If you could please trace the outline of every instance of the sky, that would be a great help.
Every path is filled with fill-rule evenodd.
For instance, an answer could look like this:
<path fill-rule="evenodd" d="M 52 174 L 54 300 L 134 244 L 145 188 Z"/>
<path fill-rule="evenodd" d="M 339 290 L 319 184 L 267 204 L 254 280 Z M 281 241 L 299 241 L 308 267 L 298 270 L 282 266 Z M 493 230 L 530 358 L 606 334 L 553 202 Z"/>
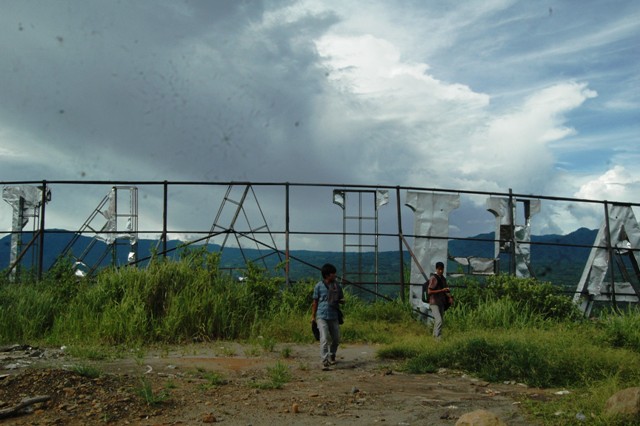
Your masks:
<path fill-rule="evenodd" d="M 0 181 L 60 180 L 213 181 L 290 182 L 412 186 L 526 194 L 628 202 L 640 202 L 640 2 L 633 0 L 473 0 L 456 2 L 441 0 L 322 0 L 224 1 L 4 0 L 0 22 Z M 578 223 L 597 228 L 598 214 L 557 212 L 549 209 L 537 230 L 542 233 L 568 232 Z M 97 198 L 76 196 L 71 204 L 80 217 Z M 63 225 L 74 226 L 71 214 L 53 209 L 51 214 Z M 10 224 L 11 210 L 4 206 L 0 220 Z"/>

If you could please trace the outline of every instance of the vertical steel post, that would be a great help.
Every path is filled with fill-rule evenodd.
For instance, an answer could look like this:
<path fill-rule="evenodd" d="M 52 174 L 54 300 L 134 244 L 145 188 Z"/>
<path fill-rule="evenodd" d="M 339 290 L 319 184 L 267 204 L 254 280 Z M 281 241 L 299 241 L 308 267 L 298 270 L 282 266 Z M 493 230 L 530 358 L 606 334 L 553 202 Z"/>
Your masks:
<path fill-rule="evenodd" d="M 363 209 L 362 202 L 363 200 L 362 193 L 361 190 L 358 194 L 358 241 L 357 268 L 359 280 L 361 283 L 364 277 L 363 274 L 363 263 L 362 259 L 363 255 L 362 251 L 363 245 L 363 238 L 362 234 L 363 230 L 363 222 L 362 224 L 363 216 Z"/>
<path fill-rule="evenodd" d="M 167 210 L 168 202 L 168 182 L 165 180 L 163 184 L 163 218 L 162 237 L 161 235 L 163 250 L 162 249 L 165 259 L 167 254 L 167 220 L 168 214 Z"/>
<path fill-rule="evenodd" d="M 615 284 L 613 256 L 613 249 L 611 243 L 611 235 L 609 214 L 608 207 L 608 201 L 606 200 L 604 201 L 605 213 L 605 233 L 607 249 L 610 276 L 611 288 L 611 300 L 613 308 L 617 310 L 617 306 L 615 294 Z"/>
<path fill-rule="evenodd" d="M 379 266 L 378 257 L 379 253 L 378 246 L 379 242 L 378 211 L 378 200 L 377 196 L 379 191 L 375 190 L 373 195 L 374 213 L 374 230 L 375 234 L 374 239 L 374 268 L 375 288 L 376 300 L 378 299 L 379 291 Z"/>
<path fill-rule="evenodd" d="M 286 286 L 289 287 L 290 285 L 290 242 L 289 238 L 290 226 L 290 184 L 287 182 L 285 186 L 285 192 L 286 190 L 285 199 L 285 278 Z"/>
<path fill-rule="evenodd" d="M 342 226 L 342 237 L 343 247 L 342 252 L 343 250 L 342 257 L 342 273 L 341 277 L 343 282 L 344 282 L 347 269 L 347 241 L 346 230 L 347 232 L 346 224 L 346 220 L 347 216 L 346 212 L 347 206 L 347 193 L 345 190 L 344 195 L 344 206 L 342 206 L 343 217 Z"/>
<path fill-rule="evenodd" d="M 41 210 L 40 215 L 39 234 L 40 232 L 39 239 L 38 268 L 38 280 L 42 279 L 43 268 L 44 248 L 44 242 L 45 220 L 45 207 L 47 200 L 47 185 L 46 180 L 43 180 L 42 187 Z"/>
<path fill-rule="evenodd" d="M 402 226 L 402 222 L 400 198 L 400 187 L 396 186 L 397 211 L 398 225 L 398 236 L 400 263 L 400 295 L 402 302 L 405 302 L 405 292 L 404 269 L 403 243 L 402 237 L 403 235 Z"/>
<path fill-rule="evenodd" d="M 511 238 L 510 244 L 511 254 L 510 258 L 509 275 L 516 275 L 516 247 L 515 224 L 515 214 L 514 216 L 515 204 L 513 198 L 513 192 L 511 188 L 509 188 L 509 200 L 508 204 L 509 214 L 510 240 Z"/>
<path fill-rule="evenodd" d="M 118 222 L 119 215 L 118 196 L 118 190 L 117 186 L 113 186 L 112 191 L 114 195 L 113 197 L 114 209 L 113 208 L 115 230 L 110 232 L 114 232 L 109 236 L 109 241 L 112 241 L 111 254 L 112 257 L 111 262 L 111 266 L 117 266 L 117 254 Z"/>

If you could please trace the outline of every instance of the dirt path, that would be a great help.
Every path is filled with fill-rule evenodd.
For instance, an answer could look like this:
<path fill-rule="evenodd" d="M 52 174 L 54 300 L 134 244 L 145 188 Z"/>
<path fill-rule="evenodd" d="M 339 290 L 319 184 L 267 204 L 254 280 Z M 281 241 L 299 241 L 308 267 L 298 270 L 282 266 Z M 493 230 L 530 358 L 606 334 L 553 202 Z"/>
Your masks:
<path fill-rule="evenodd" d="M 33 405 L 31 412 L 6 418 L 3 425 L 85 425 L 100 424 L 163 425 L 220 423 L 230 425 L 368 425 L 377 424 L 400 425 L 453 425 L 462 414 L 481 408 L 491 410 L 510 425 L 533 425 L 523 417 L 517 400 L 522 397 L 547 398 L 546 392 L 516 384 L 496 384 L 480 381 L 456 372 L 442 371 L 437 374 L 413 375 L 399 372 L 393 363 L 376 359 L 377 346 L 349 344 L 340 349 L 337 363 L 329 372 L 320 369 L 317 345 L 278 345 L 268 352 L 255 345 L 215 342 L 153 351 L 121 360 L 93 363 L 71 359 L 60 351 L 29 348 L 3 352 L 0 361 L 0 410 L 15 405 L 25 398 L 49 394 L 51 400 Z M 270 389 L 277 371 L 287 371 L 291 379 L 279 389 Z M 97 379 L 85 377 L 93 370 L 103 373 Z M 140 395 L 147 388 L 146 397 Z"/>

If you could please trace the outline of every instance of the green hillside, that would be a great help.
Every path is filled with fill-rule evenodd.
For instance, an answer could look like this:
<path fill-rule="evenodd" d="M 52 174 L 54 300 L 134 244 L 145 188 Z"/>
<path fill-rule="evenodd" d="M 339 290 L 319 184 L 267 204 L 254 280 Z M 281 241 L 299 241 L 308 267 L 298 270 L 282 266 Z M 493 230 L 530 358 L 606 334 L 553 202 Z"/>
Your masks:
<path fill-rule="evenodd" d="M 362 275 L 347 275 L 351 281 L 379 283 L 371 287 L 384 294 L 397 293 L 401 279 L 400 257 L 398 251 L 386 251 L 378 253 L 378 269 L 376 278 L 374 253 L 347 253 L 343 259 L 343 252 L 292 250 L 290 254 L 289 278 L 292 282 L 319 278 L 319 269 L 325 262 L 333 263 L 342 271 L 344 261 L 347 271 L 362 271 Z M 557 284 L 570 291 L 574 290 L 584 268 L 597 231 L 581 228 L 567 235 L 555 235 L 533 236 L 531 247 L 531 264 L 535 278 Z M 224 248 L 219 266 L 234 276 L 242 276 L 247 260 L 271 275 L 284 275 L 283 269 L 284 253 L 267 250 Z M 464 240 L 449 240 L 449 257 L 493 257 L 494 248 L 493 233 L 486 233 Z M 46 269 L 50 267 L 72 238 L 73 232 L 57 231 L 46 234 L 43 264 Z M 115 258 L 110 251 L 105 257 L 108 248 L 103 242 L 97 242 L 84 260 L 89 265 L 94 265 L 103 257 L 101 265 L 106 266 L 115 260 L 116 264 L 125 265 L 129 246 L 118 247 Z M 158 240 L 139 240 L 138 245 L 138 258 L 144 266 L 150 253 L 159 251 Z M 9 265 L 10 235 L 0 239 L 0 265 Z M 76 257 L 90 246 L 92 239 L 81 236 L 71 251 Z M 178 257 L 184 249 L 179 241 L 170 241 L 167 245 L 170 257 Z M 448 267 L 449 273 L 465 271 L 463 267 L 450 260 Z M 500 255 L 501 271 L 507 271 L 509 260 L 506 255 Z M 411 257 L 406 250 L 403 254 L 405 268 L 409 267 Z M 219 251 L 220 246 L 210 246 L 209 251 Z M 27 263 L 36 256 L 32 254 L 24 258 Z M 187 250 L 197 249 L 202 246 L 188 246 Z M 24 242 L 30 240 L 29 235 L 23 237 Z"/>

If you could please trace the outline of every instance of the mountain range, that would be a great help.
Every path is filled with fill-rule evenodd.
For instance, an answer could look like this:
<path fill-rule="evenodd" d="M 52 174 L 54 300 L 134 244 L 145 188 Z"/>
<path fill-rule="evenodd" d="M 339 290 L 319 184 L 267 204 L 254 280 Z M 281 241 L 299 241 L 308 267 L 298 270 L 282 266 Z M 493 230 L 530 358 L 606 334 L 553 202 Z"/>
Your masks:
<path fill-rule="evenodd" d="M 552 235 L 532 236 L 530 250 L 531 268 L 535 277 L 569 289 L 575 289 L 598 231 L 581 228 L 567 235 Z M 309 278 L 319 278 L 319 267 L 326 262 L 335 264 L 340 270 L 344 260 L 347 269 L 354 269 L 354 265 L 359 265 L 361 281 L 385 283 L 396 283 L 400 281 L 400 258 L 397 251 L 378 252 L 378 263 L 377 281 L 375 277 L 375 256 L 373 252 L 359 253 L 349 253 L 343 258 L 343 252 L 292 250 L 290 254 L 290 279 L 294 281 Z M 44 270 L 48 270 L 75 237 L 75 241 L 68 252 L 81 259 L 89 268 L 112 264 L 126 265 L 130 246 L 120 240 L 110 248 L 103 242 L 87 236 L 77 236 L 71 231 L 56 230 L 45 233 L 43 257 Z M 271 251 L 225 247 L 222 252 L 220 266 L 227 269 L 233 274 L 240 276 L 247 260 L 272 272 L 284 261 L 284 254 Z M 449 257 L 474 257 L 493 258 L 495 247 L 493 232 L 464 239 L 449 240 Z M 144 264 L 152 253 L 157 253 L 161 248 L 158 241 L 142 239 L 137 242 L 138 259 Z M 7 235 L 0 240 L 0 265 L 9 266 L 11 236 Z M 184 243 L 171 239 L 167 244 L 167 256 L 178 257 Z M 22 269 L 36 264 L 37 251 L 31 248 L 22 259 Z M 450 260 L 448 267 L 449 273 L 464 269 Z M 32 239 L 30 233 L 22 233 L 23 247 Z M 404 263 L 408 266 L 411 256 L 406 250 L 403 254 Z M 508 263 L 501 254 L 500 264 L 503 271 Z M 209 245 L 209 251 L 220 251 L 220 245 Z"/>

